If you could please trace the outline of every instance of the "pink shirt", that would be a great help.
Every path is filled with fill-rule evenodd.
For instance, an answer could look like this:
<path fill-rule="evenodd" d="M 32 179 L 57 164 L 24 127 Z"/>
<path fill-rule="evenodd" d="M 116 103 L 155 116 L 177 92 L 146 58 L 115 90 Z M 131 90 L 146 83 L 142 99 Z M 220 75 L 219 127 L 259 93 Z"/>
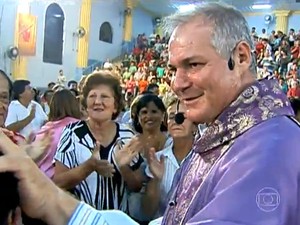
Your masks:
<path fill-rule="evenodd" d="M 37 163 L 38 167 L 51 179 L 53 178 L 54 172 L 54 165 L 53 161 L 55 153 L 56 153 L 57 145 L 60 139 L 63 130 L 65 126 L 71 123 L 78 121 L 79 120 L 74 118 L 68 117 L 65 118 L 58 121 L 55 121 L 47 122 L 41 129 L 37 134 L 35 140 L 39 140 L 43 138 L 44 135 L 46 131 L 52 130 L 53 134 L 53 139 L 49 148 L 44 158 Z"/>

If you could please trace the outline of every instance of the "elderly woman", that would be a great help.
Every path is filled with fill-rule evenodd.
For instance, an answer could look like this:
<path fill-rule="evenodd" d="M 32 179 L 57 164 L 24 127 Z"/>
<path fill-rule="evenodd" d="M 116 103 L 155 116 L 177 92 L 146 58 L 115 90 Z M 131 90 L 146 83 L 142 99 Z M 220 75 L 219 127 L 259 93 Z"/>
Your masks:
<path fill-rule="evenodd" d="M 88 119 L 73 123 L 67 126 L 64 130 L 60 140 L 55 158 L 56 164 L 55 169 L 54 182 L 62 188 L 71 191 L 76 197 L 97 209 L 101 210 L 110 209 L 118 209 L 127 212 L 127 194 L 128 190 L 133 190 L 138 191 L 142 185 L 137 170 L 142 162 L 141 158 L 137 153 L 133 160 L 129 166 L 118 166 L 122 157 L 117 153 L 121 149 L 135 149 L 135 147 L 126 145 L 132 138 L 134 134 L 129 128 L 114 121 L 122 108 L 122 93 L 119 80 L 108 71 L 99 71 L 88 76 L 82 89 L 83 101 L 85 107 L 88 115 Z"/>
<path fill-rule="evenodd" d="M 146 169 L 146 173 L 150 180 L 147 185 L 145 193 L 142 200 L 142 206 L 144 213 L 149 216 L 153 216 L 156 218 L 162 216 L 166 207 L 168 202 L 167 199 L 168 194 L 171 188 L 172 182 L 175 174 L 178 169 L 191 150 L 194 139 L 197 132 L 197 126 L 187 119 L 186 118 L 182 124 L 175 124 L 175 113 L 186 113 L 186 107 L 174 97 L 167 108 L 168 122 L 168 129 L 169 133 L 173 139 L 173 144 L 170 146 L 162 150 L 157 152 L 153 149 L 150 150 L 147 158 L 148 166 Z"/>

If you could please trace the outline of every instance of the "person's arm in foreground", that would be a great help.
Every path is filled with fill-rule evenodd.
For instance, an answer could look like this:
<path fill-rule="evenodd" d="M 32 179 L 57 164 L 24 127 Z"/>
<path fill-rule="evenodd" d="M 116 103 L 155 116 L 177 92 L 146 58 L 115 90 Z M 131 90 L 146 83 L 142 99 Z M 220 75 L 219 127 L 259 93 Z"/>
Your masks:
<path fill-rule="evenodd" d="M 4 156 L 0 157 L 0 173 L 5 172 L 13 172 L 19 181 L 19 193 L 21 201 L 21 207 L 26 214 L 31 217 L 41 219 L 50 225 L 64 225 L 69 224 L 78 225 L 83 224 L 87 225 L 100 224 L 105 224 L 100 212 L 78 201 L 60 189 L 42 173 L 28 155 L 12 142 L 10 140 L 1 130 L 0 132 L 0 149 Z"/>

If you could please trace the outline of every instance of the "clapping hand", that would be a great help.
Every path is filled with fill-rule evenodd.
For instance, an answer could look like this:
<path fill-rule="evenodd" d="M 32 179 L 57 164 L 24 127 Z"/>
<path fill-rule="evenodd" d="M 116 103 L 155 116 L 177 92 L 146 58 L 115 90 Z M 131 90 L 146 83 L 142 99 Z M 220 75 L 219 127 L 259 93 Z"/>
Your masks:
<path fill-rule="evenodd" d="M 21 149 L 21 147 L 12 142 L 8 136 L 0 129 L 0 149 L 3 154 L 0 158 L 0 172 L 12 172 L 18 180 L 18 188 L 20 196 L 22 209 L 30 216 L 37 218 L 41 218 L 45 211 L 44 209 L 50 193 L 57 192 L 58 188 L 38 169 L 36 165 L 28 155 L 26 152 Z"/>
<path fill-rule="evenodd" d="M 28 117 L 30 118 L 30 122 L 31 121 L 35 118 L 36 110 L 36 106 L 34 103 L 31 108 L 31 109 L 30 113 Z"/>
<path fill-rule="evenodd" d="M 37 141 L 34 141 L 34 139 L 35 135 L 33 134 L 30 135 L 28 139 L 29 140 L 19 142 L 20 149 L 21 149 L 27 153 L 35 162 L 37 162 L 43 158 L 50 146 L 52 141 L 52 133 L 53 132 L 49 131 L 45 133 L 44 134 L 43 138 Z"/>
<path fill-rule="evenodd" d="M 100 157 L 100 144 L 101 143 L 97 142 L 93 151 L 93 153 L 90 160 L 92 160 L 93 166 L 95 171 L 102 176 L 107 177 L 113 177 L 113 175 L 115 171 L 113 164 L 109 163 L 109 161 L 107 160 L 101 160 Z"/>
<path fill-rule="evenodd" d="M 164 155 L 161 155 L 159 160 L 155 153 L 156 153 L 155 149 L 151 147 L 147 153 L 147 160 L 149 167 L 150 171 L 154 177 L 154 178 L 158 180 L 162 180 L 162 179 L 164 175 L 165 169 L 165 165 L 164 161 L 165 159 Z"/>
<path fill-rule="evenodd" d="M 123 147 L 123 148 L 119 145 L 118 144 L 118 149 L 116 150 L 114 158 L 118 166 L 121 167 L 125 166 L 130 164 L 134 158 L 135 157 L 138 155 L 142 148 L 142 145 L 140 139 L 137 137 L 133 137 L 130 142 Z"/>

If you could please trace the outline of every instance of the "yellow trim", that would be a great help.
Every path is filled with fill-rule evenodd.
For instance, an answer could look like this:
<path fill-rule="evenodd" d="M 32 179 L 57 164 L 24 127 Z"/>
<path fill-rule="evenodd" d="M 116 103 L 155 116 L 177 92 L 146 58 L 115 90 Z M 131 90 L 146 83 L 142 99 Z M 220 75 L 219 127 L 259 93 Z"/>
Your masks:
<path fill-rule="evenodd" d="M 86 67 L 88 64 L 88 57 L 89 39 L 90 27 L 91 17 L 92 1 L 90 0 L 82 0 L 82 2 L 80 14 L 80 21 L 79 26 L 84 28 L 86 32 L 85 36 L 78 38 L 78 43 L 77 62 L 77 67 L 82 68 Z"/>
<path fill-rule="evenodd" d="M 294 11 L 290 14 L 295 15 L 300 15 L 300 10 L 298 11 Z"/>
<path fill-rule="evenodd" d="M 160 37 L 163 37 L 164 34 L 163 29 L 161 25 L 160 25 L 158 26 L 157 26 L 155 31 L 157 31 L 154 33 L 160 35 Z"/>
<path fill-rule="evenodd" d="M 269 12 L 243 12 L 241 13 L 245 16 L 263 16 L 269 14 L 274 14 L 275 16 L 276 12 L 278 14 L 287 14 L 288 12 L 288 15 L 300 15 L 300 10 L 295 11 L 281 10 L 277 10 L 273 11 L 268 13 Z"/>
<path fill-rule="evenodd" d="M 265 15 L 268 13 L 262 12 L 243 12 L 242 14 L 245 16 L 260 16 Z"/>
<path fill-rule="evenodd" d="M 14 61 L 13 62 L 13 68 L 12 72 L 13 80 L 25 80 L 29 79 L 27 77 L 27 58 L 24 56 L 20 56 Z"/>
<path fill-rule="evenodd" d="M 274 14 L 276 18 L 276 30 L 278 31 L 282 31 L 283 33 L 287 33 L 288 25 L 288 19 L 291 12 L 292 11 L 286 10 L 276 10 L 278 11 L 274 11 Z"/>
<path fill-rule="evenodd" d="M 12 75 L 14 80 L 27 79 L 27 59 L 25 56 L 21 56 L 19 55 L 14 62 L 13 60 L 11 64 L 12 70 Z M 15 24 L 14 41 L 14 46 L 19 46 L 19 12 L 21 9 L 22 8 L 18 7 Z"/>
<path fill-rule="evenodd" d="M 289 10 L 277 10 L 273 12 L 276 17 L 278 16 L 282 16 L 287 17 L 290 15 L 291 11 Z"/>
<path fill-rule="evenodd" d="M 124 0 L 125 10 L 128 9 L 132 10 L 131 11 L 131 13 L 125 15 L 124 26 L 124 41 L 129 42 L 132 40 L 133 21 L 133 10 L 136 5 L 136 2 L 132 0 Z"/>

